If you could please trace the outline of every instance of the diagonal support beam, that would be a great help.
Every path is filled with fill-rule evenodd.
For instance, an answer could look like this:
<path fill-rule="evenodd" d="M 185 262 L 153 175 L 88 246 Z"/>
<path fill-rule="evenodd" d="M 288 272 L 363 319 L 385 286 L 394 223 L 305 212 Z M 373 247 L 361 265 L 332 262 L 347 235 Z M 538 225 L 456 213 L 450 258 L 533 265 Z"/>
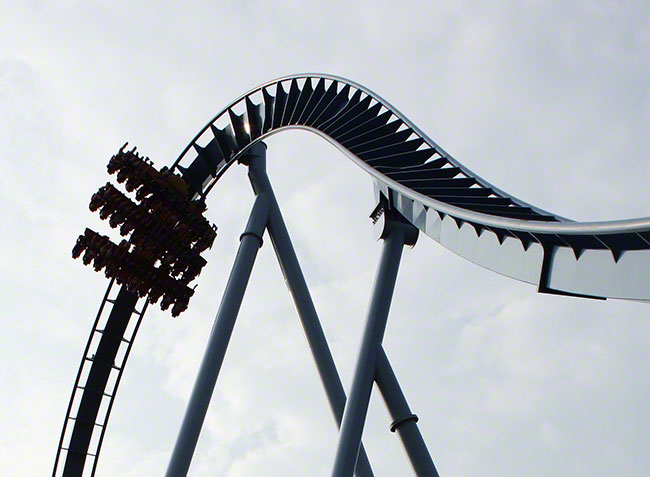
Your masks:
<path fill-rule="evenodd" d="M 187 474 L 217 379 L 243 298 L 257 253 L 262 244 L 262 237 L 267 223 L 268 215 L 269 198 L 267 194 L 259 194 L 256 199 L 245 231 L 241 236 L 239 249 L 232 268 L 207 346 L 192 392 L 166 474 L 167 477 L 179 477 Z"/>
<path fill-rule="evenodd" d="M 333 360 L 312 299 L 276 199 L 266 172 L 265 163 L 265 150 L 258 149 L 249 154 L 249 176 L 254 190 L 258 193 L 265 192 L 271 197 L 269 209 L 269 222 L 267 228 L 288 287 L 292 296 L 324 386 L 337 424 L 340 428 L 346 400 L 346 396 Z M 376 361 L 376 374 L 375 378 L 394 420 L 391 430 L 397 430 L 417 475 L 437 477 L 438 474 L 414 420 L 407 418 L 412 415 L 401 389 L 383 349 L 379 343 Z M 392 211 L 387 211 L 380 216 L 381 221 L 378 228 L 383 224 L 382 238 L 386 238 L 391 230 L 396 229 L 403 231 L 402 245 L 414 245 L 417 238 L 417 231 L 409 225 L 394 217 Z M 358 444 L 355 474 L 359 476 L 373 475 L 363 444 Z M 388 296 L 388 307 L 391 302 Z"/>
<path fill-rule="evenodd" d="M 254 190 L 257 194 L 266 193 L 270 198 L 268 227 L 267 228 L 281 268 L 295 305 L 304 331 L 312 353 L 332 411 L 338 427 L 340 427 L 346 400 L 345 392 L 338 373 L 308 288 L 271 185 L 266 173 L 265 162 L 265 146 L 260 145 L 258 149 L 253 149 L 248 157 L 249 165 L 249 176 Z M 369 460 L 362 445 L 360 445 L 359 456 L 356 466 L 356 475 L 360 477 L 373 476 Z"/>
<path fill-rule="evenodd" d="M 386 218 L 383 250 L 378 268 L 363 335 L 357 359 L 350 396 L 344 412 L 333 472 L 333 477 L 351 477 L 358 452 L 376 371 L 377 351 L 382 342 L 386 326 L 402 252 L 404 246 L 407 241 L 408 225 Z"/>
<path fill-rule="evenodd" d="M 376 375 L 375 380 L 393 420 L 390 431 L 398 433 L 416 476 L 438 477 L 439 475 L 417 425 L 418 418 L 412 412 L 400 387 L 399 383 L 381 344 L 377 350 Z"/>

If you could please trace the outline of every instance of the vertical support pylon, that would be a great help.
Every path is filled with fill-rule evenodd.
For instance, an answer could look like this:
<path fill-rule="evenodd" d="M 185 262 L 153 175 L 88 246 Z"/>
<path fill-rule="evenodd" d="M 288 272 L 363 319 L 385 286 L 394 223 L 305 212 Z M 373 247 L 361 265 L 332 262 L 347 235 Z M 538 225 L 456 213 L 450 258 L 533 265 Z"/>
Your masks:
<path fill-rule="evenodd" d="M 382 253 L 376 276 L 356 365 L 349 399 L 345 408 L 336 454 L 333 472 L 333 477 L 351 477 L 356 461 L 377 366 L 377 355 L 384 335 L 402 253 L 404 245 L 414 245 L 418 232 L 413 226 L 402 220 L 389 209 L 382 214 L 383 228 L 380 238 L 384 240 Z"/>
<path fill-rule="evenodd" d="M 179 477 L 187 474 L 209 404 L 243 298 L 257 253 L 262 244 L 262 237 L 267 223 L 269 198 L 266 194 L 258 194 L 245 230 L 241 236 L 239 249 L 209 338 L 207 347 L 192 392 L 166 474 L 167 477 Z"/>

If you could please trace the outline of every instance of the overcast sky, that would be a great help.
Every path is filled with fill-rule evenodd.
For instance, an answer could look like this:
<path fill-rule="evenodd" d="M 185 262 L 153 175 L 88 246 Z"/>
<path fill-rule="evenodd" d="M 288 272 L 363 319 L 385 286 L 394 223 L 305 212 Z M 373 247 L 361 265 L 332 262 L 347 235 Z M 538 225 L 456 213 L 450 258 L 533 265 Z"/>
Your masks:
<path fill-rule="evenodd" d="M 47 475 L 52 467 L 68 400 L 85 343 L 107 281 L 69 256 L 75 240 L 87 225 L 103 234 L 110 228 L 87 209 L 91 194 L 108 180 L 104 167 L 112 154 L 127 140 L 160 166 L 171 163 L 197 131 L 231 100 L 260 83 L 285 74 L 314 71 L 342 75 L 365 85 L 392 103 L 461 162 L 497 186 L 530 203 L 577 220 L 599 220 L 648 216 L 650 167 L 650 9 L 646 1 L 494 2 L 482 7 L 470 2 L 236 2 L 232 8 L 213 2 L 119 2 L 69 1 L 0 2 L 0 299 L 3 305 L 0 357 L 0 467 L 5 475 Z M 646 304 L 617 301 L 600 302 L 537 294 L 535 288 L 476 267 L 422 235 L 415 248 L 405 250 L 384 345 L 442 476 L 648 475 L 650 416 L 650 309 Z M 260 252 L 192 464 L 191 476 L 330 475 L 338 433 L 301 329 L 268 240 Z M 332 146 L 308 132 L 286 132 L 268 139 L 268 169 L 344 383 L 348 388 L 380 248 L 367 217 L 374 207 L 371 180 Z M 123 377 L 100 458 L 98 475 L 142 476 L 163 474 L 253 197 L 243 167 L 237 165 L 213 188 L 207 215 L 220 229 L 189 310 L 177 319 L 153 307 L 145 317 Z M 380 395 L 374 389 L 364 440 L 376 476 L 407 476 L 412 474 Z"/>

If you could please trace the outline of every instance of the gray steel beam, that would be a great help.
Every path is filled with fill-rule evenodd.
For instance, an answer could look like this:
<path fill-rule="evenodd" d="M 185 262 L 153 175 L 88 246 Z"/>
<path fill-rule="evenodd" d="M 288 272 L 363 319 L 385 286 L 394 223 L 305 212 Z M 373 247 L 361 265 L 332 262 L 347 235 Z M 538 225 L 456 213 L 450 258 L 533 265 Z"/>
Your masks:
<path fill-rule="evenodd" d="M 350 477 L 353 472 L 366 417 L 369 400 L 376 371 L 377 351 L 382 342 L 402 253 L 406 238 L 405 224 L 395 222 L 387 218 L 383 249 L 376 277 L 354 375 L 350 396 L 345 408 L 339 439 L 334 467 L 332 475 L 336 477 Z"/>
<path fill-rule="evenodd" d="M 382 346 L 377 348 L 376 382 L 393 420 L 390 428 L 392 432 L 397 431 L 416 475 L 423 477 L 439 477 L 438 473 L 417 425 L 417 416 L 412 413 L 393 370 Z"/>
<path fill-rule="evenodd" d="M 188 471 L 209 404 L 242 301 L 257 253 L 262 244 L 262 238 L 268 218 L 269 195 L 261 193 L 257 196 L 246 228 L 240 239 L 240 245 L 214 324 L 201 365 L 169 464 L 166 476 L 171 477 L 185 476 Z"/>
<path fill-rule="evenodd" d="M 248 156 L 250 180 L 256 193 L 267 193 L 270 199 L 269 212 L 269 219 L 267 229 L 286 282 L 297 310 L 301 323 L 312 353 L 332 411 L 338 427 L 340 427 L 346 400 L 346 395 L 329 348 L 307 285 L 267 174 L 265 166 L 265 147 L 263 143 L 250 151 Z M 373 475 L 369 460 L 361 444 L 356 469 L 356 475 L 362 477 Z"/>

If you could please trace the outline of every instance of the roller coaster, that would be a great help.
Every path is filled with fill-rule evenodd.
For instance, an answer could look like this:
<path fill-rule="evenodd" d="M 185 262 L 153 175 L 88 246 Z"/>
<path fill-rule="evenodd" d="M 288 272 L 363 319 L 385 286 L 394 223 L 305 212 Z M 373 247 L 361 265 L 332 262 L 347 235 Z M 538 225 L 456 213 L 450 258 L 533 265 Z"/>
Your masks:
<path fill-rule="evenodd" d="M 332 476 L 374 475 L 361 440 L 372 385 L 376 382 L 393 419 L 390 430 L 398 433 L 416 475 L 438 475 L 412 413 L 381 345 L 403 247 L 414 244 L 421 232 L 462 257 L 500 274 L 535 285 L 539 292 L 597 299 L 611 298 L 646 301 L 650 298 L 650 218 L 597 222 L 575 222 L 514 198 L 463 166 L 383 98 L 363 86 L 335 75 L 303 74 L 283 77 L 260 85 L 233 101 L 202 128 L 167 171 L 182 178 L 189 202 L 204 204 L 208 194 L 233 164 L 246 166 L 256 199 L 231 272 L 166 475 L 186 475 L 258 249 L 262 246 L 264 231 L 268 233 L 296 307 L 340 433 Z M 265 138 L 288 129 L 304 129 L 325 138 L 368 174 L 373 182 L 377 206 L 371 215 L 378 238 L 384 241 L 350 391 L 347 399 L 265 168 L 266 152 Z M 79 366 L 64 422 L 52 475 L 94 475 L 112 407 L 127 360 L 154 289 L 129 285 L 129 277 L 106 273 L 111 279 L 102 300 Z M 167 306 L 180 299 L 176 315 L 186 308 L 190 293 L 182 291 L 167 300 Z"/>

